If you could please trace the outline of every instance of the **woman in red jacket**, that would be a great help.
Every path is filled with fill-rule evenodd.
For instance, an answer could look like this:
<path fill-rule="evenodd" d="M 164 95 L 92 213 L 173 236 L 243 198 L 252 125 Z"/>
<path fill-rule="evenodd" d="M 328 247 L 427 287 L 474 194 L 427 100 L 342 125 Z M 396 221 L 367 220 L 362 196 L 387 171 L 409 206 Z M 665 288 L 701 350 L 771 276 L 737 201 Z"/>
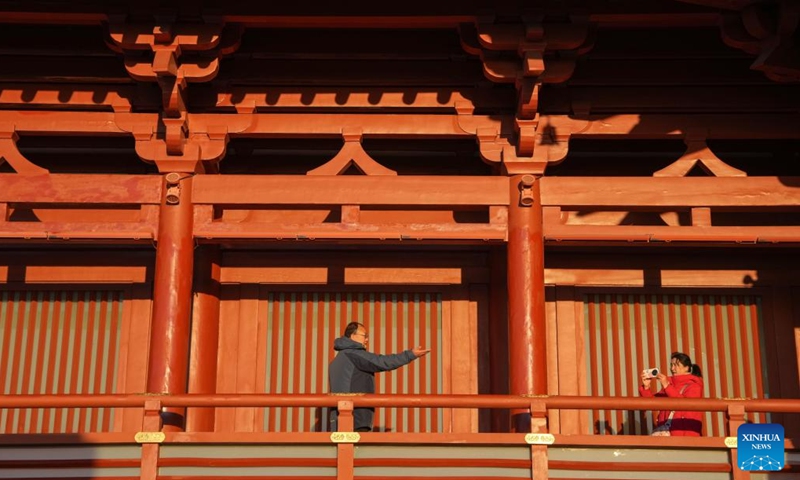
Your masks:
<path fill-rule="evenodd" d="M 660 397 L 683 398 L 702 398 L 704 388 L 701 371 L 698 365 L 693 364 L 689 356 L 680 352 L 676 352 L 671 355 L 670 369 L 673 376 L 668 377 L 661 371 L 655 378 L 661 383 L 662 389 L 655 396 Z M 668 427 L 670 436 L 700 436 L 702 431 L 702 420 L 703 412 L 685 411 L 669 411 L 663 410 L 658 413 L 655 429 Z M 642 374 L 642 384 L 639 389 L 641 395 L 647 397 L 653 396 L 650 386 L 652 379 L 645 370 Z M 670 422 L 670 412 L 673 416 Z"/>

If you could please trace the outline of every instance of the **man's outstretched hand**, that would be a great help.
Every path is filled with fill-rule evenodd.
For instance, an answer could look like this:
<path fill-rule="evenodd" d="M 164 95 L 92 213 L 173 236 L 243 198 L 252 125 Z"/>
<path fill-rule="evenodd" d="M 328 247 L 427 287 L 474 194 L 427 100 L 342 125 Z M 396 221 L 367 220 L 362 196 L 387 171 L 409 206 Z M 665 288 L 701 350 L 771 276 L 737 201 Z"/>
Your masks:
<path fill-rule="evenodd" d="M 431 350 L 429 349 L 424 348 L 421 346 L 419 346 L 412 349 L 412 351 L 417 358 L 427 355 Z"/>

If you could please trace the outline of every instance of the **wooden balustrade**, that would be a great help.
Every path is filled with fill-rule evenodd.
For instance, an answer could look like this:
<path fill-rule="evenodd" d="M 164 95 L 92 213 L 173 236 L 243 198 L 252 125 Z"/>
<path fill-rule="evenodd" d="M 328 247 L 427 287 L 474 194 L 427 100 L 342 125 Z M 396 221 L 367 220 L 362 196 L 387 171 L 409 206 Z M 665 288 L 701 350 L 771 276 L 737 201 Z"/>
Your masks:
<path fill-rule="evenodd" d="M 659 409 L 726 412 L 729 436 L 735 436 L 747 412 L 800 413 L 800 399 L 682 399 L 626 397 L 472 395 L 338 395 L 312 394 L 141 395 L 117 394 L 113 395 L 9 395 L 0 397 L 0 409 L 39 408 L 135 408 L 144 410 L 141 432 L 134 433 L 28 434 L 0 434 L 0 446 L 39 448 L 44 445 L 109 444 L 142 444 L 138 474 L 139 480 L 153 480 L 170 475 L 162 473 L 162 468 L 225 468 L 247 466 L 258 468 L 307 468 L 335 469 L 336 480 L 352 480 L 360 469 L 391 468 L 475 468 L 526 469 L 532 480 L 547 480 L 551 472 L 604 471 L 610 475 L 618 471 L 643 471 L 654 468 L 670 473 L 708 472 L 737 480 L 747 480 L 751 475 L 736 468 L 736 450 L 729 450 L 724 437 L 661 437 L 618 435 L 549 435 L 546 419 L 550 410 L 590 410 L 594 409 L 645 410 Z M 530 436 L 519 433 L 353 433 L 352 409 L 356 407 L 435 408 L 480 408 L 530 410 L 533 421 Z M 321 432 L 164 432 L 160 414 L 168 407 L 290 407 L 336 407 L 340 410 L 340 435 Z M 433 456 L 406 457 L 398 451 L 397 456 L 359 457 L 353 447 L 356 442 L 363 448 L 382 448 L 383 456 L 391 448 L 476 448 L 489 447 L 527 449 L 530 459 Z M 335 448 L 335 457 L 295 458 L 249 456 L 213 458 L 219 446 L 248 445 L 278 446 L 287 444 Z M 52 459 L 29 461 L 9 457 L 0 461 L 0 469 L 70 468 L 133 465 L 130 460 L 74 460 Z M 600 461 L 587 457 L 549 459 L 549 454 L 557 448 L 562 456 L 565 448 L 601 451 L 608 448 L 646 454 L 647 461 L 624 458 Z M 213 444 L 206 457 L 194 454 L 191 458 L 164 454 L 164 448 L 175 448 L 192 443 L 200 448 Z M 651 455 L 672 455 L 676 449 L 684 451 L 674 461 L 671 457 L 649 460 Z M 714 456 L 711 460 L 686 460 L 685 455 Z M 786 450 L 796 450 L 795 440 L 786 439 Z M 785 470 L 794 471 L 800 466 L 788 464 Z M 434 478 L 439 470 L 432 470 L 425 478 Z"/>

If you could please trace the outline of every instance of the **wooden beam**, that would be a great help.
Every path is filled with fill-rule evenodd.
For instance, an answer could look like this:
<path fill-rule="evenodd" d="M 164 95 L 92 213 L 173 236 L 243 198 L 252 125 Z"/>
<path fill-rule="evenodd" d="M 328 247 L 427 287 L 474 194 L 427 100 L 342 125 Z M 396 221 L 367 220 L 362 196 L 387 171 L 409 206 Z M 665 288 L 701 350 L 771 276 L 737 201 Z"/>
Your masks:
<path fill-rule="evenodd" d="M 511 135 L 514 130 L 513 116 L 490 115 L 394 114 L 343 114 L 321 115 L 311 113 L 305 114 L 215 114 L 187 114 L 193 132 L 204 132 L 221 130 L 243 137 L 340 137 L 343 129 L 361 129 L 364 135 L 397 138 L 412 136 L 425 137 L 473 137 L 478 128 L 496 129 L 500 134 Z M 123 113 L 51 111 L 9 111 L 2 111 L 2 121 L 14 125 L 15 131 L 21 134 L 32 134 L 127 135 L 131 132 L 155 132 L 160 126 L 158 114 L 150 113 Z"/>
<path fill-rule="evenodd" d="M 542 201 L 545 206 L 560 206 L 564 208 L 640 207 L 669 208 L 694 207 L 762 207 L 779 208 L 800 206 L 800 177 L 676 177 L 544 177 L 542 181 Z"/>
<path fill-rule="evenodd" d="M 307 87 L 277 87 L 269 89 L 268 94 L 263 87 L 244 87 L 235 87 L 219 92 L 207 92 L 199 91 L 192 94 L 192 106 L 223 108 L 252 106 L 262 110 L 273 108 L 296 108 L 300 109 L 323 108 L 337 109 L 348 108 L 368 109 L 387 108 L 410 110 L 416 108 L 435 108 L 455 112 L 456 107 L 484 108 L 513 110 L 516 100 L 514 91 L 482 88 L 432 88 L 412 87 L 399 89 L 351 88 L 340 87 L 323 89 Z M 1 91 L 0 100 L 4 98 Z"/>
<path fill-rule="evenodd" d="M 227 126 L 228 132 L 245 136 L 338 136 L 345 127 L 361 128 L 365 135 L 404 137 L 409 135 L 432 136 L 473 136 L 476 132 L 470 127 L 499 128 L 501 134 L 511 132 L 513 122 L 510 116 L 437 115 L 415 114 L 408 115 L 386 114 L 338 114 L 323 116 L 315 114 L 189 114 L 194 131 L 205 131 L 214 126 Z M 598 137 L 609 135 L 624 135 L 634 138 L 659 138 L 682 137 L 688 132 L 701 128 L 709 131 L 709 138 L 755 139 L 762 138 L 800 138 L 800 115 L 768 114 L 752 114 L 741 118 L 715 114 L 663 115 L 657 114 L 594 116 L 583 119 L 562 115 L 541 116 L 539 127 L 576 135 Z M 124 134 L 138 127 L 155 128 L 158 124 L 157 114 L 142 113 L 130 114 L 117 114 L 101 112 L 52 112 L 4 111 L 4 121 L 14 124 L 18 133 L 48 133 Z"/>
<path fill-rule="evenodd" d="M 138 175 L 113 175 L 67 174 L 35 175 L 0 174 L 0 202 L 50 204 L 57 203 L 82 204 L 158 204 L 160 200 L 161 178 L 156 176 Z"/>
<path fill-rule="evenodd" d="M 281 175 L 261 176 L 229 175 L 220 176 L 210 175 L 196 175 L 194 185 L 193 199 L 196 204 L 216 204 L 239 205 L 252 204 L 289 205 L 293 204 L 306 205 L 508 205 L 507 181 L 506 177 L 469 177 L 447 176 L 430 177 L 414 176 L 386 177 L 350 176 L 334 176 L 314 177 Z"/>
<path fill-rule="evenodd" d="M 582 225 L 550 225 L 546 224 L 544 230 L 545 239 L 552 245 L 561 242 L 593 242 L 660 243 L 687 242 L 751 244 L 764 243 L 800 243 L 800 226 L 779 227 L 771 226 L 696 227 L 692 226 L 604 226 Z"/>
<path fill-rule="evenodd" d="M 312 113 L 230 114 L 188 114 L 192 132 L 207 132 L 222 129 L 237 137 L 339 137 L 343 129 L 361 129 L 364 135 L 385 138 L 433 137 L 443 138 L 474 137 L 480 128 L 493 129 L 503 136 L 512 135 L 515 129 L 513 115 L 371 114 L 359 113 L 320 115 Z M 710 139 L 800 139 L 800 114 L 752 114 L 740 117 L 723 114 L 623 114 L 619 115 L 593 115 L 583 118 L 577 118 L 566 115 L 544 115 L 540 117 L 538 130 L 553 135 L 568 135 L 597 138 L 615 135 L 630 138 L 683 138 L 688 132 L 705 131 Z M 73 134 L 126 135 L 133 131 L 154 132 L 159 126 L 159 116 L 153 113 L 59 112 L 6 110 L 2 112 L 3 121 L 13 125 L 19 134 Z"/>
<path fill-rule="evenodd" d="M 40 240 L 152 240 L 155 235 L 153 226 L 141 223 L 96 223 L 80 222 L 72 223 L 50 222 L 5 222 L 0 224 L 0 239 Z"/>
<path fill-rule="evenodd" d="M 753 114 L 738 116 L 726 114 L 691 114 L 641 114 L 591 115 L 581 118 L 565 115 L 544 115 L 540 117 L 538 131 L 548 129 L 552 135 L 563 134 L 592 138 L 602 138 L 608 135 L 617 135 L 629 138 L 654 139 L 661 138 L 683 138 L 686 134 L 699 131 L 708 133 L 707 139 L 800 139 L 800 114 Z"/>
<path fill-rule="evenodd" d="M 299 240 L 303 241 L 320 240 L 382 240 L 405 241 L 433 240 L 506 241 L 506 226 L 485 224 L 407 224 L 387 225 L 365 224 L 299 224 L 231 223 L 215 222 L 195 225 L 194 234 L 198 240 L 244 240 L 248 241 L 279 240 Z"/>

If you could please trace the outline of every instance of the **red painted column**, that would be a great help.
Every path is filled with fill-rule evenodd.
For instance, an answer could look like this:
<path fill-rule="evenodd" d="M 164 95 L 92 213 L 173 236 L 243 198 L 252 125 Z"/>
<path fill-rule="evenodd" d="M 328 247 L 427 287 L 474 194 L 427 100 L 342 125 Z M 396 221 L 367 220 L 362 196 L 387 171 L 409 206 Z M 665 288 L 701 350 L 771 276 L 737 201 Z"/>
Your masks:
<path fill-rule="evenodd" d="M 216 393 L 219 328 L 221 255 L 218 246 L 209 245 L 197 248 L 194 271 L 194 298 L 192 312 L 192 326 L 190 356 L 189 382 L 188 389 L 189 393 L 208 394 Z M 215 408 L 192 408 L 187 411 L 187 420 L 186 431 L 214 432 L 215 422 Z"/>
<path fill-rule="evenodd" d="M 193 225 L 193 212 L 191 195 L 192 181 L 191 174 L 178 174 L 172 173 L 165 176 L 165 185 L 160 212 L 157 243 L 153 301 L 150 356 L 147 380 L 147 392 L 152 393 L 182 394 L 187 392 L 190 323 L 190 315 L 192 296 L 193 257 L 194 243 L 192 231 Z M 163 413 L 164 431 L 179 431 L 184 429 L 185 409 L 171 409 Z"/>
<path fill-rule="evenodd" d="M 544 252 L 542 210 L 539 183 L 534 175 L 515 175 L 510 177 L 510 189 L 508 253 L 508 298 L 509 320 L 508 330 L 509 346 L 509 394 L 547 394 L 546 332 L 544 289 Z M 517 432 L 530 432 L 530 414 L 525 411 L 514 411 L 511 418 L 512 429 Z"/>

